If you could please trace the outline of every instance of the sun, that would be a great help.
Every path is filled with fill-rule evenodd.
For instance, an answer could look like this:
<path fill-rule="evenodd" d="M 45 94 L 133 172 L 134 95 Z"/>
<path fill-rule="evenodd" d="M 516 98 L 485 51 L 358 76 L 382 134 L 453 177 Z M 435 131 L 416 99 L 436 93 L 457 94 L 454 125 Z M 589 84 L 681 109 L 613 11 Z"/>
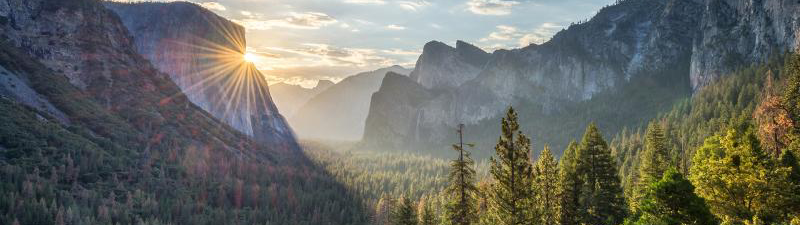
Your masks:
<path fill-rule="evenodd" d="M 245 53 L 243 56 L 243 60 L 247 62 L 253 62 L 257 61 L 257 56 L 251 53 Z"/>

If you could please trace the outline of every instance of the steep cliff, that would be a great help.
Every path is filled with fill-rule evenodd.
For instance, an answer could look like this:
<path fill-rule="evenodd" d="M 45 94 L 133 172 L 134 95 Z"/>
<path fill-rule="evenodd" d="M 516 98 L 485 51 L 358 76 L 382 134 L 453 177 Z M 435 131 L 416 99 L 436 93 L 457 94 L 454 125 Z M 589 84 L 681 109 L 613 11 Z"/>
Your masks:
<path fill-rule="evenodd" d="M 797 46 L 796 37 L 800 3 L 792 1 L 769 0 L 761 1 L 733 0 L 626 0 L 602 9 L 591 20 L 570 26 L 557 34 L 548 42 L 517 49 L 494 51 L 483 64 L 476 60 L 466 60 L 452 48 L 435 41 L 427 44 L 417 63 L 418 67 L 412 74 L 413 81 L 436 93 L 415 108 L 419 118 L 407 119 L 406 124 L 416 124 L 412 129 L 382 128 L 367 122 L 365 133 L 379 132 L 372 137 L 380 139 L 423 137 L 419 142 L 437 146 L 445 146 L 454 126 L 461 123 L 478 127 L 497 120 L 508 106 L 512 105 L 525 108 L 521 114 L 536 115 L 525 127 L 538 140 L 549 143 L 559 149 L 570 139 L 554 137 L 553 132 L 576 138 L 582 128 L 572 128 L 549 123 L 553 121 L 589 123 L 597 120 L 601 128 L 615 132 L 625 126 L 637 125 L 654 116 L 677 100 L 683 98 L 721 74 L 726 74 L 743 66 L 765 61 L 772 55 L 794 50 Z M 370 108 L 380 114 L 391 115 L 390 109 Z M 385 143 L 388 141 L 365 138 L 365 143 Z M 480 136 L 493 136 L 498 132 L 486 132 Z M 394 133 L 380 134 L 384 130 L 394 130 Z M 493 142 L 489 139 L 480 142 Z"/>
<path fill-rule="evenodd" d="M 295 142 L 291 129 L 272 101 L 268 87 L 261 73 L 250 64 L 242 61 L 246 45 L 244 28 L 221 17 L 197 5 L 185 2 L 167 3 L 140 3 L 134 4 L 106 2 L 106 6 L 117 14 L 133 36 L 137 52 L 152 62 L 157 69 L 169 75 L 193 103 L 240 131 L 266 144 L 282 144 Z"/>

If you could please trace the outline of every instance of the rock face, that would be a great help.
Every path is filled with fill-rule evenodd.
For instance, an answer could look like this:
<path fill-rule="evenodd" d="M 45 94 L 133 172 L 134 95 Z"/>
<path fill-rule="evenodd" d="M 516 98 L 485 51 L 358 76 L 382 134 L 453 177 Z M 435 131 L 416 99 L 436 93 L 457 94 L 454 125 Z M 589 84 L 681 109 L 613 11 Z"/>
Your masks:
<path fill-rule="evenodd" d="M 350 76 L 313 97 L 293 114 L 288 120 L 300 138 L 339 140 L 358 140 L 362 138 L 366 119 L 370 106 L 370 98 L 379 88 L 387 72 L 392 72 L 398 74 L 407 74 L 411 71 L 400 66 L 394 66 L 366 72 Z"/>
<path fill-rule="evenodd" d="M 426 44 L 423 49 L 423 53 L 417 61 L 415 69 L 410 75 L 411 79 L 427 88 L 449 88 L 458 87 L 466 81 L 473 79 L 480 73 L 481 69 L 488 60 L 490 55 L 482 50 L 474 46 L 462 41 L 458 41 L 455 48 L 449 46 L 443 43 L 437 41 L 433 41 Z"/>
<path fill-rule="evenodd" d="M 466 43 L 458 42 L 456 49 L 435 41 L 426 44 L 411 78 L 431 93 L 430 98 L 395 113 L 397 107 L 373 98 L 373 106 L 383 105 L 387 108 L 371 107 L 370 118 L 389 118 L 393 123 L 382 122 L 377 119 L 367 120 L 365 142 L 385 147 L 405 147 L 392 145 L 418 136 L 420 143 L 450 143 L 445 140 L 457 124 L 475 125 L 497 120 L 510 105 L 529 107 L 529 111 L 523 113 L 557 117 L 565 112 L 578 110 L 592 112 L 580 119 L 606 120 L 636 113 L 616 111 L 600 112 L 600 108 L 636 97 L 643 103 L 655 101 L 655 97 L 647 95 L 648 90 L 630 91 L 643 84 L 656 88 L 665 88 L 677 93 L 702 87 L 714 78 L 743 66 L 767 60 L 769 56 L 798 48 L 796 37 L 800 4 L 794 1 L 767 0 L 763 1 L 733 0 L 670 0 L 666 1 L 626 0 L 602 9 L 589 21 L 573 25 L 557 34 L 547 43 L 509 50 L 499 50 L 485 57 L 478 50 L 459 51 L 460 48 L 470 49 Z M 566 129 L 562 127 L 535 128 L 556 132 Z M 614 129 L 626 124 L 601 125 L 603 129 Z M 557 147 L 567 144 L 556 141 L 544 139 Z M 406 111 L 414 111 L 416 116 L 408 117 Z M 642 121 L 630 119 L 627 123 L 634 124 Z M 412 128 L 395 124 L 413 124 Z M 658 100 L 672 101 L 680 96 L 671 98 Z M 379 92 L 374 96 L 386 96 Z M 395 126 L 388 129 L 380 126 Z"/>
<path fill-rule="evenodd" d="M 740 66 L 755 62 L 762 62 L 771 56 L 797 50 L 799 44 L 798 33 L 800 14 L 800 4 L 796 1 L 772 0 L 755 1 L 735 0 L 708 0 L 704 2 L 706 10 L 702 14 L 701 31 L 694 43 L 694 51 L 691 58 L 691 80 L 694 88 L 699 88 L 720 76 L 730 72 Z"/>
<path fill-rule="evenodd" d="M 167 3 L 138 3 L 134 4 L 106 2 L 105 6 L 115 12 L 133 36 L 136 51 L 152 62 L 155 67 L 168 75 L 181 89 L 192 102 L 222 121 L 263 143 L 270 145 L 295 142 L 291 129 L 272 101 L 268 86 L 261 73 L 251 64 L 244 61 L 243 56 L 246 44 L 244 28 L 217 15 L 195 4 L 183 2 Z"/>
<path fill-rule="evenodd" d="M 335 84 L 333 82 L 326 80 L 320 80 L 315 88 L 305 88 L 299 85 L 295 85 L 282 83 L 273 84 L 269 86 L 273 99 L 275 103 L 282 115 L 287 115 L 288 119 L 302 106 L 312 98 L 321 92 L 322 92 Z M 291 120 L 289 125 L 292 125 Z"/>

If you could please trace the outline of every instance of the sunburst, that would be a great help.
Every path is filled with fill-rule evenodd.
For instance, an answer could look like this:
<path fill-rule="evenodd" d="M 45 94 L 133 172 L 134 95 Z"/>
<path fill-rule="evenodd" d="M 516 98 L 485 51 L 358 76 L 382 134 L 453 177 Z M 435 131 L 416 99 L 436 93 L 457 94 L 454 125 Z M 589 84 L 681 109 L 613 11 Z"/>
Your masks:
<path fill-rule="evenodd" d="M 253 134 L 252 124 L 253 113 L 264 114 L 270 114 L 273 109 L 267 108 L 270 99 L 267 87 L 268 83 L 263 76 L 255 67 L 254 63 L 258 62 L 260 57 L 256 54 L 246 52 L 246 48 L 244 34 L 235 30 L 230 26 L 224 24 L 218 19 L 206 19 L 216 32 L 220 34 L 224 40 L 215 39 L 211 40 L 201 37 L 192 37 L 189 41 L 171 42 L 190 51 L 186 52 L 191 55 L 178 56 L 191 63 L 189 78 L 192 82 L 182 84 L 183 93 L 189 96 L 203 96 L 207 98 L 212 95 L 211 102 L 203 108 L 215 115 L 222 114 L 222 119 L 231 124 L 239 124 L 246 127 L 245 132 L 251 135 Z M 230 114 L 233 112 L 240 112 L 235 115 Z M 248 112 L 242 115 L 241 112 Z"/>

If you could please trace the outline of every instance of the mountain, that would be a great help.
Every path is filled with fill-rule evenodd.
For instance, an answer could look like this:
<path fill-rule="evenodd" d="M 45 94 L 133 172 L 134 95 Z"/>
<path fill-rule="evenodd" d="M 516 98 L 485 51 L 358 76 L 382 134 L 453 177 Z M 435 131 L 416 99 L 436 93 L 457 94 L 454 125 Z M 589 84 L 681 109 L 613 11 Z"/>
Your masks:
<path fill-rule="evenodd" d="M 300 138 L 326 139 L 333 140 L 360 140 L 363 135 L 365 122 L 370 106 L 370 97 L 378 90 L 385 75 L 389 72 L 400 74 L 408 74 L 409 70 L 397 65 L 372 71 L 360 73 L 346 78 L 322 92 L 316 95 L 298 109 L 296 113 L 289 117 L 289 122 L 295 130 Z"/>
<path fill-rule="evenodd" d="M 325 90 L 334 85 L 333 82 L 326 80 L 320 80 L 314 88 L 305 88 L 299 85 L 295 85 L 282 83 L 273 84 L 269 86 L 273 99 L 280 112 L 290 118 L 296 111 L 300 107 L 317 94 Z"/>
<path fill-rule="evenodd" d="M 238 130 L 268 145 L 286 145 L 295 142 L 291 129 L 273 102 L 267 84 L 262 75 L 254 66 L 241 64 L 246 44 L 244 28 L 192 3 L 182 2 L 170 4 L 136 4 L 105 2 L 105 6 L 115 12 L 133 36 L 136 51 L 152 62 L 155 67 L 168 75 L 181 89 L 193 103 Z"/>
<path fill-rule="evenodd" d="M 524 131 L 531 135 L 538 147 L 547 142 L 556 149 L 562 149 L 570 139 L 578 138 L 581 131 L 570 125 L 596 121 L 601 129 L 614 133 L 623 127 L 640 125 L 714 78 L 735 70 L 740 65 L 762 62 L 770 55 L 795 49 L 794 24 L 788 21 L 799 16 L 797 4 L 781 1 L 709 0 L 672 0 L 668 1 L 626 0 L 604 8 L 588 21 L 572 25 L 556 34 L 551 40 L 540 45 L 533 44 L 523 48 L 495 51 L 482 63 L 479 51 L 469 60 L 438 42 L 429 42 L 425 47 L 412 76 L 413 80 L 435 94 L 422 103 L 404 107 L 416 112 L 416 117 L 408 117 L 405 112 L 393 112 L 397 106 L 384 108 L 372 107 L 369 112 L 395 121 L 391 123 L 374 120 L 366 124 L 365 133 L 371 134 L 363 143 L 379 148 L 428 148 L 443 149 L 454 137 L 453 128 L 460 123 L 467 124 L 467 131 L 481 147 L 489 148 L 499 133 L 499 128 L 485 129 L 501 117 L 509 105 L 519 107 Z M 380 127 L 388 124 L 414 124 L 414 126 Z M 467 44 L 458 41 L 456 49 Z M 397 140 L 413 140 L 404 143 Z"/>
<path fill-rule="evenodd" d="M 258 224 L 268 223 L 289 224 L 360 224 L 365 221 L 360 200 L 305 156 L 294 142 L 257 141 L 194 104 L 168 74 L 163 73 L 136 51 L 134 38 L 116 14 L 94 0 L 0 0 L 0 116 L 0 176 L 5 184 L 0 189 L 0 198 L 8 200 L 0 203 L 0 224 L 226 224 L 235 223 Z M 165 3 L 141 3 L 147 7 L 159 5 L 169 9 Z M 267 108 L 258 115 L 268 115 L 271 109 Z M 253 67 L 243 63 L 244 69 Z"/>

